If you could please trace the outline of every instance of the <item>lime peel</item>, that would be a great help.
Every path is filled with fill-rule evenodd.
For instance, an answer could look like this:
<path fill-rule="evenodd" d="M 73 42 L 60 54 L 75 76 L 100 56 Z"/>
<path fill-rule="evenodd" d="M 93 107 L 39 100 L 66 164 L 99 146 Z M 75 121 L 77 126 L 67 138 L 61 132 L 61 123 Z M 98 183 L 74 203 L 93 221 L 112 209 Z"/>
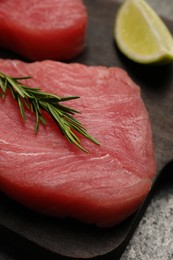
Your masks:
<path fill-rule="evenodd" d="M 115 18 L 114 33 L 114 37 L 117 44 L 122 53 L 132 60 L 136 62 L 145 64 L 158 63 L 168 63 L 173 61 L 173 38 L 171 34 L 166 26 L 161 19 L 151 7 L 143 0 L 125 0 L 120 7 L 117 13 Z"/>

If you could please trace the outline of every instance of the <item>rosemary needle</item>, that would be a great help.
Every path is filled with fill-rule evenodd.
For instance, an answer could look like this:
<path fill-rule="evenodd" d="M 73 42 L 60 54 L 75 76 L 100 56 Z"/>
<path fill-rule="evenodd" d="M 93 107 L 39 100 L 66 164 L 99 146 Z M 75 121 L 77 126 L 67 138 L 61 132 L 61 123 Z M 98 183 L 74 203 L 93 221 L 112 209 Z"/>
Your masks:
<path fill-rule="evenodd" d="M 99 144 L 99 142 L 89 134 L 83 125 L 77 120 L 72 116 L 76 113 L 80 113 L 80 112 L 71 108 L 64 106 L 59 103 L 79 98 L 76 96 L 60 97 L 56 95 L 49 93 L 41 91 L 41 89 L 37 88 L 33 88 L 23 85 L 21 81 L 22 80 L 30 79 L 32 77 L 11 77 L 1 72 L 0 73 L 0 93 L 2 98 L 4 99 L 7 93 L 7 89 L 10 91 L 13 97 L 17 101 L 18 105 L 22 118 L 26 121 L 25 110 L 27 109 L 35 113 L 36 118 L 35 125 L 35 132 L 38 132 L 40 122 L 46 126 L 46 121 L 41 111 L 46 111 L 53 119 L 59 128 L 62 133 L 67 139 L 71 143 L 72 143 L 82 150 L 82 151 L 87 152 L 87 151 L 80 143 L 80 138 L 74 133 L 77 132 L 82 135 L 96 144 Z"/>

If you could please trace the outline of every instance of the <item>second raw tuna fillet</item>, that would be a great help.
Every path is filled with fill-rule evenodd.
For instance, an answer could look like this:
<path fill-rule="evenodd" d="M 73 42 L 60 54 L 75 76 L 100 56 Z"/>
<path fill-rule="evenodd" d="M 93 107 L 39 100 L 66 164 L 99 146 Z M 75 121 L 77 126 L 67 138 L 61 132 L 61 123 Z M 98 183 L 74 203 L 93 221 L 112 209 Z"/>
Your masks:
<path fill-rule="evenodd" d="M 30 60 L 41 60 L 45 59 L 64 60 L 68 60 L 73 58 L 83 51 L 85 43 L 85 37 L 87 21 L 87 12 L 82 0 L 27 0 L 28 1 L 20 0 L 8 0 L 4 1 L 0 1 L 0 29 L 1 33 L 0 48 L 2 48 L 13 51 Z"/>

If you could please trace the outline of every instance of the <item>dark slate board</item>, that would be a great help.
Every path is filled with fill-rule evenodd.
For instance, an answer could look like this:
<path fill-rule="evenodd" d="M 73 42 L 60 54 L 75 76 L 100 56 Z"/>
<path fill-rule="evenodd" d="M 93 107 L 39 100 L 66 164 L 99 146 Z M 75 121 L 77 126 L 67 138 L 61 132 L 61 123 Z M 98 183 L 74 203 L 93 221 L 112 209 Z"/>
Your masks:
<path fill-rule="evenodd" d="M 132 79 L 140 85 L 143 98 L 148 110 L 151 120 L 157 166 L 157 176 L 153 184 L 152 190 L 146 200 L 138 211 L 124 222 L 117 226 L 109 229 L 99 229 L 94 226 L 83 224 L 71 219 L 66 219 L 60 220 L 55 218 L 47 217 L 41 215 L 33 212 L 19 205 L 0 193 L 0 248 L 8 249 L 16 260 L 23 259 L 95 259 L 119 259 L 129 240 L 141 218 L 158 184 L 163 182 L 168 176 L 170 179 L 170 173 L 173 168 L 172 162 L 173 157 L 173 64 L 157 67 L 145 66 L 133 63 L 124 57 L 117 49 L 113 40 L 113 31 L 114 15 L 117 9 L 118 4 L 112 0 L 86 0 L 85 3 L 88 9 L 89 17 L 89 23 L 86 41 L 87 45 L 84 52 L 73 61 L 91 65 L 119 66 L 127 70 Z M 0 51 L 0 58 L 21 58 L 11 53 Z M 171 21 L 164 19 L 169 28 L 173 32 L 173 24 Z"/>

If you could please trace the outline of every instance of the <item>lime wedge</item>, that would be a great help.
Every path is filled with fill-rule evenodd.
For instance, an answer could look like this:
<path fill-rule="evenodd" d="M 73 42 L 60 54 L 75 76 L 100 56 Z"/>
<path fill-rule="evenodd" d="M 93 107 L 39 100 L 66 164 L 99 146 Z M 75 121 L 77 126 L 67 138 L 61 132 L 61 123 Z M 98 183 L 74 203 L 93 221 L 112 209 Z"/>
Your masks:
<path fill-rule="evenodd" d="M 124 0 L 116 14 L 115 20 L 114 31 L 114 37 L 118 47 L 122 53 L 132 60 L 136 62 L 145 64 L 160 63 L 168 63 L 173 61 L 173 37 L 164 23 L 161 19 L 151 7 L 143 0 Z"/>

